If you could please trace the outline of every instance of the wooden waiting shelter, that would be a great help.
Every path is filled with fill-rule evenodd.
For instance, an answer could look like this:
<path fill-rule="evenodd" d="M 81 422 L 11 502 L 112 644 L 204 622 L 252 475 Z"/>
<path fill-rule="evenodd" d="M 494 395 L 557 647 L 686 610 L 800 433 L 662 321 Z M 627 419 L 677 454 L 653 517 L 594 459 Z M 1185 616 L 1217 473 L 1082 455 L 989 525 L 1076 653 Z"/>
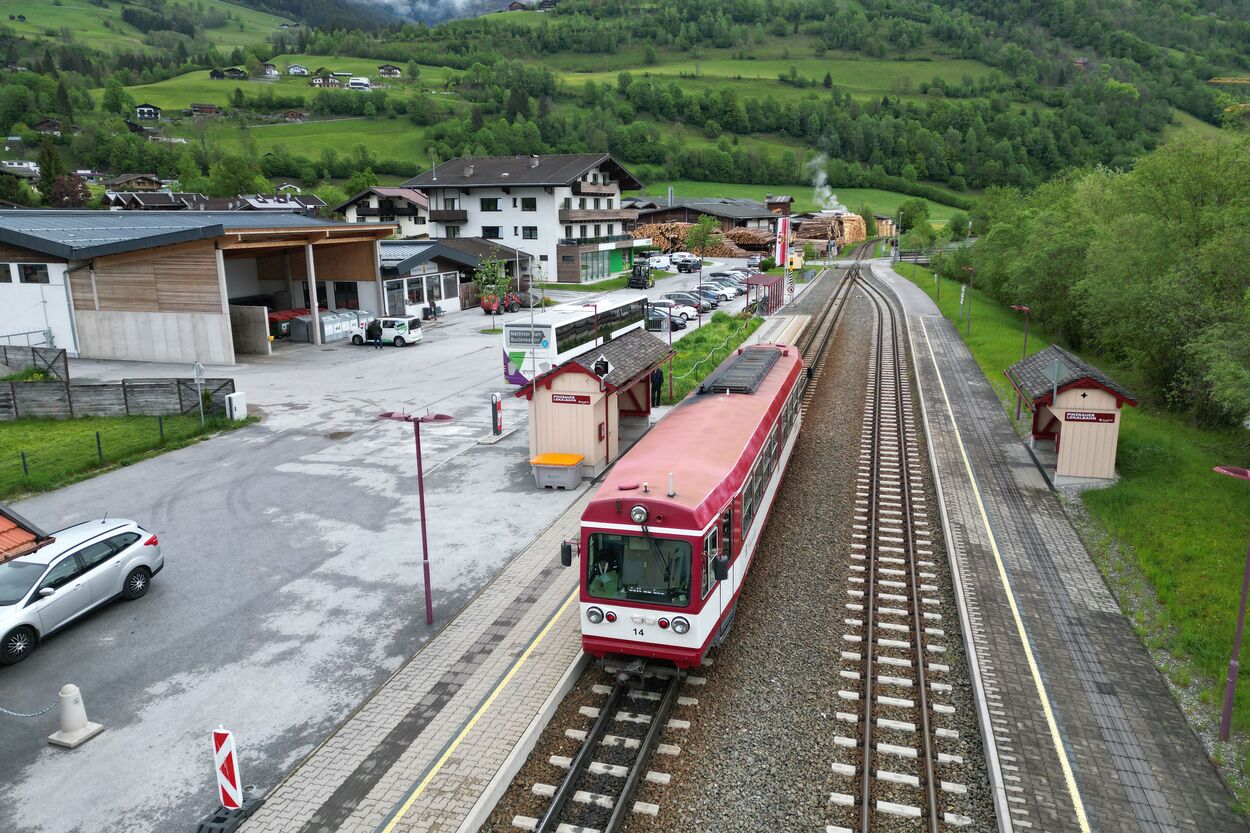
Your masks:
<path fill-rule="evenodd" d="M 1033 414 L 1031 436 L 1034 446 L 1040 441 L 1052 441 L 1057 458 L 1055 475 L 1088 478 L 1114 478 L 1121 409 L 1124 403 L 1134 407 L 1139 403 L 1127 390 L 1097 369 L 1058 346 L 1051 346 L 1009 367 L 1004 373 Z"/>
<path fill-rule="evenodd" d="M 755 274 L 746 279 L 749 294 L 754 287 L 757 301 L 756 313 L 760 315 L 769 315 L 775 313 L 785 302 L 784 291 L 785 291 L 783 274 Z"/>
<path fill-rule="evenodd" d="M 580 468 L 577 479 L 583 474 L 593 477 L 602 471 L 621 454 L 622 435 L 636 439 L 646 427 L 651 410 L 651 373 L 672 355 L 669 345 L 645 330 L 629 331 L 554 368 L 516 391 L 515 396 L 524 396 L 529 402 L 529 449 L 532 464 Z"/>

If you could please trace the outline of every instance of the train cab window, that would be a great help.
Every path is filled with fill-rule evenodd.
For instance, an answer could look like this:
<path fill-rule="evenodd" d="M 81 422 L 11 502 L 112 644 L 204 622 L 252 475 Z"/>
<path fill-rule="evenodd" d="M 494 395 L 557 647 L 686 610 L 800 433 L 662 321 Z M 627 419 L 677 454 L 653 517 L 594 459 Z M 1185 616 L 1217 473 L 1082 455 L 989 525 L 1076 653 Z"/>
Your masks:
<path fill-rule="evenodd" d="M 651 536 L 594 533 L 589 536 L 587 555 L 587 592 L 594 598 L 645 602 L 685 607 L 690 601 L 692 555 L 690 542 Z"/>
<path fill-rule="evenodd" d="M 715 558 L 720 554 L 718 529 L 714 528 L 705 538 L 703 544 L 702 596 L 706 597 L 715 584 L 713 565 Z"/>
<path fill-rule="evenodd" d="M 721 520 L 721 529 L 720 533 L 721 541 L 722 554 L 732 559 L 733 555 L 733 546 L 732 509 L 727 509 L 723 514 Z"/>

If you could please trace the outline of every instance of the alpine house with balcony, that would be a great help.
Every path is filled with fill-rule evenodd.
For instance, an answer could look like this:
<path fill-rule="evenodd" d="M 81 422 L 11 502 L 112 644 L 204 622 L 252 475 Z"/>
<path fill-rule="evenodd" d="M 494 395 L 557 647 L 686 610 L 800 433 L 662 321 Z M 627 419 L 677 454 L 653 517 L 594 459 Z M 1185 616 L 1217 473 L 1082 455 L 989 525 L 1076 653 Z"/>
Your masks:
<path fill-rule="evenodd" d="M 370 187 L 358 193 L 331 209 L 335 213 L 343 213 L 348 223 L 396 223 L 399 227 L 398 236 L 402 238 L 425 238 L 429 236 L 427 221 L 428 213 L 427 197 L 422 193 L 410 188 Z"/>
<path fill-rule="evenodd" d="M 544 279 L 572 283 L 591 282 L 631 269 L 634 250 L 650 246 L 650 239 L 635 239 L 625 231 L 638 218 L 637 210 L 621 206 L 621 191 L 641 188 L 637 179 L 608 153 L 455 158 L 404 183 L 404 187 L 421 189 L 428 197 L 432 238 L 479 237 L 531 253 Z"/>

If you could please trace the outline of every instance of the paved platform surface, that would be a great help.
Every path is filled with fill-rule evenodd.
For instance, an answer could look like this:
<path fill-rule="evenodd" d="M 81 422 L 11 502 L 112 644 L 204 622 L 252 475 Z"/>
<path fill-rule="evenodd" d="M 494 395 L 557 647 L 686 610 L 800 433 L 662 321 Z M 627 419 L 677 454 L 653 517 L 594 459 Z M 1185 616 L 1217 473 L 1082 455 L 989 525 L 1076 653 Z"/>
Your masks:
<path fill-rule="evenodd" d="M 947 547 L 956 556 L 979 665 L 985 681 L 994 745 L 1001 761 L 1011 825 L 1015 831 L 1098 831 L 1105 833 L 1217 833 L 1247 830 L 1244 820 L 1232 809 L 1232 798 L 1053 495 L 1012 428 L 994 392 L 957 333 L 924 293 L 880 262 L 872 264 L 874 275 L 897 294 L 908 317 L 915 362 L 946 518 Z"/>
<path fill-rule="evenodd" d="M 278 786 L 242 829 L 243 833 L 362 833 L 376 831 L 448 833 L 461 828 L 492 780 L 581 653 L 575 592 L 576 570 L 561 567 L 558 544 L 576 533 L 580 516 L 594 490 L 588 490 L 508 566 L 421 651 L 414 656 Z"/>

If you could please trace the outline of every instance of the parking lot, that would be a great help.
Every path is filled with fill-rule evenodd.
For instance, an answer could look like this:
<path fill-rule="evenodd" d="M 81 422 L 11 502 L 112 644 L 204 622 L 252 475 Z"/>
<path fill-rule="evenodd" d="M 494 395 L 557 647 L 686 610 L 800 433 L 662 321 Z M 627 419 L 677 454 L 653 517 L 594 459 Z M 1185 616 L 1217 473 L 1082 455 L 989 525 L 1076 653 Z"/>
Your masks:
<path fill-rule="evenodd" d="M 108 730 L 73 752 L 46 745 L 57 714 L 30 719 L 0 716 L 0 749 L 9 799 L 0 810 L 0 829 L 14 833 L 111 829 L 155 831 L 186 829 L 214 807 L 209 731 L 220 722 L 235 730 L 245 783 L 268 789 L 430 636 L 423 614 L 416 480 L 410 427 L 375 419 L 382 410 L 437 411 L 453 415 L 453 423 L 425 428 L 422 433 L 436 625 L 446 621 L 577 496 L 574 492 L 535 491 L 527 460 L 524 400 L 516 400 L 503 382 L 499 337 L 480 333 L 492 320 L 471 309 L 428 327 L 421 346 L 376 350 L 348 345 L 282 345 L 273 356 L 236 367 L 208 368 L 211 375 L 230 375 L 264 416 L 262 423 L 18 503 L 14 508 L 48 530 L 104 515 L 131 518 L 159 533 L 167 564 L 144 599 L 108 606 L 49 639 L 28 661 L 0 670 L 0 707 L 25 713 L 47 706 L 67 681 L 81 686 L 89 716 Z M 173 375 L 184 369 L 120 362 L 73 362 L 75 379 Z M 505 393 L 505 426 L 518 429 L 496 444 L 478 443 L 489 434 L 489 393 Z M 695 284 L 695 274 L 662 279 L 647 294 L 654 298 Z M 595 293 L 556 292 L 554 298 L 593 303 Z M 741 310 L 742 298 L 721 308 Z"/>

